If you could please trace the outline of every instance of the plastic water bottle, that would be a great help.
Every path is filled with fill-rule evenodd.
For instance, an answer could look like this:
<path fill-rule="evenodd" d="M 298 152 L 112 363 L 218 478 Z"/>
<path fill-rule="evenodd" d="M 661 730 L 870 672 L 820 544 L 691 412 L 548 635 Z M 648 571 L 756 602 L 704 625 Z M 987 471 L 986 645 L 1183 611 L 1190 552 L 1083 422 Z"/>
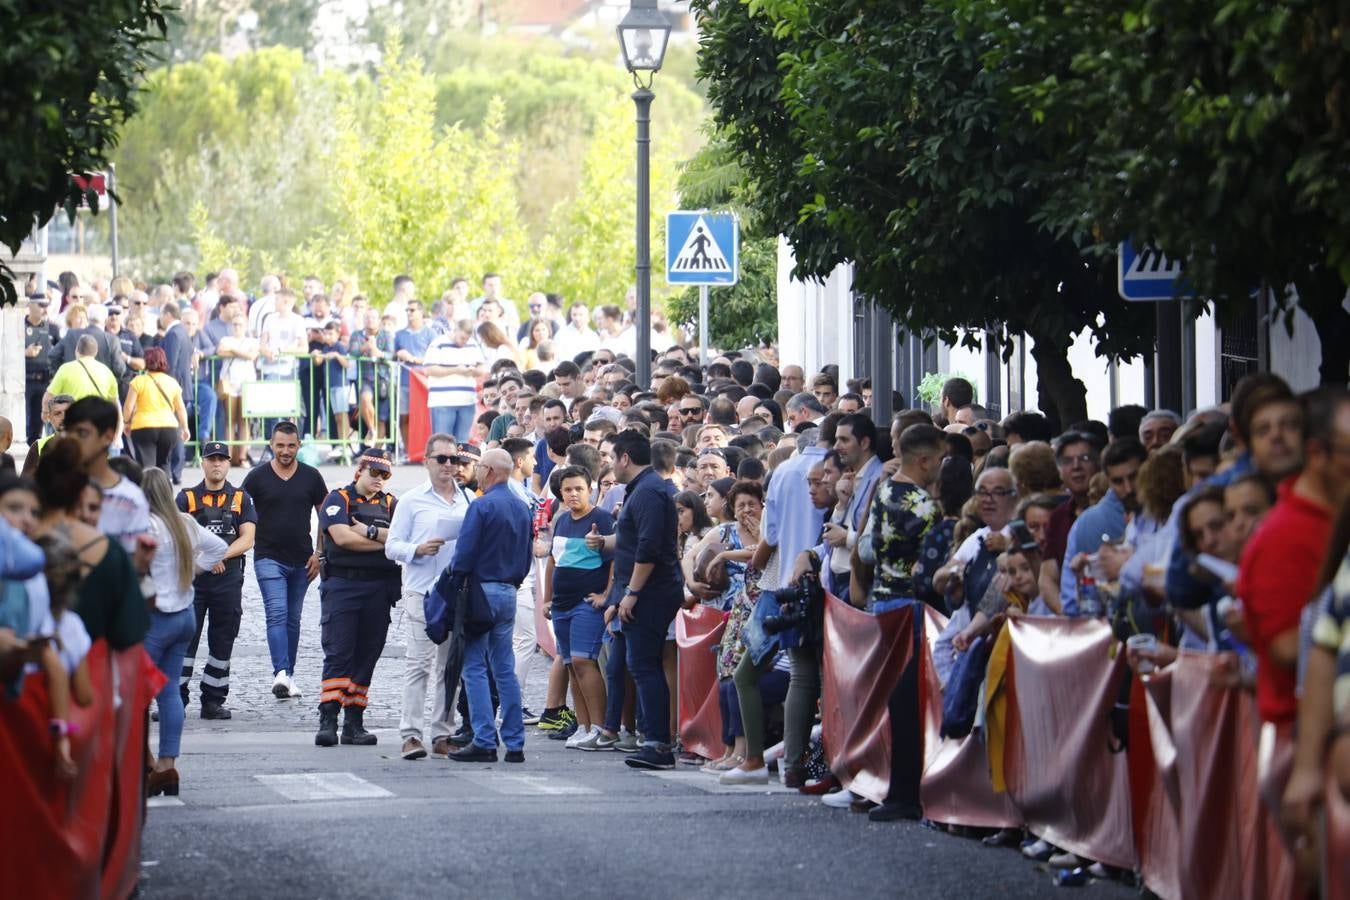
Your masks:
<path fill-rule="evenodd" d="M 1090 575 L 1085 575 L 1079 583 L 1079 589 L 1078 604 L 1080 615 L 1084 617 L 1098 618 L 1104 614 L 1104 608 L 1097 587 L 1095 579 Z"/>

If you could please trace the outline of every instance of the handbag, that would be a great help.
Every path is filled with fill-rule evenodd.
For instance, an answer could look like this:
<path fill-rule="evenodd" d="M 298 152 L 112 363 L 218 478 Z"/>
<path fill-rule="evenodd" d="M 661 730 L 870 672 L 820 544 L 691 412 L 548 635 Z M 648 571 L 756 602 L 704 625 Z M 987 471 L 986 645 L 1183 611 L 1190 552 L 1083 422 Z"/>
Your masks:
<path fill-rule="evenodd" d="M 993 640 L 984 635 L 972 642 L 968 650 L 957 658 L 943 693 L 942 720 L 939 734 L 945 738 L 963 738 L 970 734 L 978 708 L 980 688 L 984 681 L 988 660 L 992 650 Z"/>
<path fill-rule="evenodd" d="M 452 632 L 461 632 L 469 636 L 476 636 L 487 633 L 494 624 L 489 606 L 480 581 L 475 574 L 455 571 L 448 566 L 422 601 L 426 624 L 425 628 L 428 638 L 438 645 L 445 642 Z"/>
<path fill-rule="evenodd" d="M 694 570 L 695 579 L 709 586 L 711 590 L 721 593 L 727 590 L 730 585 L 730 579 L 724 562 L 712 563 L 716 556 L 733 548 L 724 540 L 716 540 L 707 544 L 695 559 Z M 724 539 L 728 536 L 725 527 L 720 536 Z"/>

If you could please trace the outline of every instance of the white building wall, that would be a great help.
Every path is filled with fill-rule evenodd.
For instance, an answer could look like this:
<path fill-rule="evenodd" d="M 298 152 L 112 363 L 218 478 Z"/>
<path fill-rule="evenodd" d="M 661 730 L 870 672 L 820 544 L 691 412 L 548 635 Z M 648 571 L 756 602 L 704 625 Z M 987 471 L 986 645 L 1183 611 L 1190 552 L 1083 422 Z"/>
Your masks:
<path fill-rule="evenodd" d="M 854 376 L 852 269 L 842 265 L 824 282 L 800 282 L 789 277 L 794 264 L 791 247 L 780 237 L 778 248 L 777 290 L 778 312 L 779 357 L 782 364 L 800 364 L 809 374 L 828 364 L 839 365 L 841 382 Z"/>

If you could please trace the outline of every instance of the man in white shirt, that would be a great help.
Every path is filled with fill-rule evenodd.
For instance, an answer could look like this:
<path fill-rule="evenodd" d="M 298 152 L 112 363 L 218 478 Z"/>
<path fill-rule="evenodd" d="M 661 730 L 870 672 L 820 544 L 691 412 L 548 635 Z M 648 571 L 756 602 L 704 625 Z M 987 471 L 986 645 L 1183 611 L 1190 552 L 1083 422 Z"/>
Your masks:
<path fill-rule="evenodd" d="M 625 355 L 632 359 L 636 351 L 636 336 L 633 327 L 624 327 L 623 314 L 619 307 L 612 305 L 605 305 L 600 308 L 600 346 L 618 355 Z"/>
<path fill-rule="evenodd" d="M 275 298 L 275 311 L 263 324 L 260 339 L 260 352 L 262 359 L 259 368 L 263 380 L 284 380 L 295 376 L 297 356 L 283 355 L 289 353 L 304 353 L 308 349 L 304 320 L 293 312 L 296 300 L 294 292 L 287 287 L 278 291 Z"/>
<path fill-rule="evenodd" d="M 404 494 L 395 509 L 385 547 L 385 556 L 403 565 L 402 605 L 406 634 L 406 658 L 400 732 L 403 739 L 401 756 L 409 761 L 426 757 L 423 726 L 427 680 L 435 679 L 433 717 L 429 727 L 433 754 L 444 756 L 449 752 L 453 698 L 445 680 L 450 641 L 436 645 L 427 637 L 423 601 L 441 573 L 451 561 L 459 531 L 473 496 L 456 482 L 457 442 L 449 434 L 437 433 L 428 438 L 424 463 L 428 473 L 428 482 Z"/>
<path fill-rule="evenodd" d="M 434 339 L 423 357 L 428 383 L 428 401 L 432 431 L 452 434 L 459 443 L 468 443 L 477 410 L 476 380 L 487 375 L 487 358 L 480 344 L 473 340 L 473 323 L 462 319 L 454 325 L 451 332 Z"/>
<path fill-rule="evenodd" d="M 579 301 L 573 303 L 569 309 L 569 322 L 559 329 L 553 340 L 559 361 L 570 361 L 583 352 L 599 349 L 601 338 L 590 326 L 590 312 L 585 303 Z"/>

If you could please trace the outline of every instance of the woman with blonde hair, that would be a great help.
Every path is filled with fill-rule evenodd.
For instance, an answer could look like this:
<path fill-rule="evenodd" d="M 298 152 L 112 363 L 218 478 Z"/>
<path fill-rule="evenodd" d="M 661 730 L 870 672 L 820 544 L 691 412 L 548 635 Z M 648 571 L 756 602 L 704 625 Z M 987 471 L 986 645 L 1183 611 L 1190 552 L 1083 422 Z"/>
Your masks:
<path fill-rule="evenodd" d="M 490 363 L 500 359 L 505 359 L 513 362 L 519 367 L 522 361 L 518 352 L 498 325 L 490 321 L 479 322 L 476 328 L 477 339 L 484 348 L 485 355 Z"/>
<path fill-rule="evenodd" d="M 161 468 L 147 468 L 144 473 L 142 486 L 150 511 L 150 533 L 158 547 L 150 566 L 150 579 L 154 592 L 150 629 L 145 640 L 144 648 L 168 680 L 156 697 L 159 716 L 159 755 L 148 783 L 149 794 L 178 795 L 179 777 L 175 764 L 180 749 L 184 712 L 179 683 L 184 655 L 195 633 L 196 621 L 193 582 L 195 574 L 211 570 L 223 561 L 228 546 L 224 540 L 203 528 L 195 519 L 179 511 L 175 503 L 169 477 Z"/>

